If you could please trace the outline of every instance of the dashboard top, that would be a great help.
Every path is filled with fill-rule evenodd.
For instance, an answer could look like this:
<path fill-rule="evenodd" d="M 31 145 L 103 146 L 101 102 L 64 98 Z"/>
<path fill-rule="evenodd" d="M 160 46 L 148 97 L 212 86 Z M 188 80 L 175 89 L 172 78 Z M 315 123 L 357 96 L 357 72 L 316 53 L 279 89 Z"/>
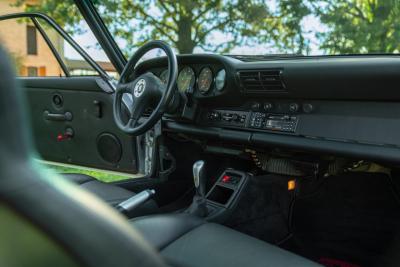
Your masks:
<path fill-rule="evenodd" d="M 378 157 L 392 160 L 398 158 L 400 163 L 400 141 L 397 134 L 400 130 L 400 85 L 400 56 L 346 56 L 308 57 L 292 59 L 279 59 L 255 62 L 248 62 L 225 56 L 205 54 L 177 55 L 179 67 L 178 85 L 184 100 L 178 116 L 168 116 L 163 120 L 172 127 L 191 134 L 220 139 L 226 142 L 237 142 L 250 145 L 280 146 L 305 150 L 334 152 L 361 157 Z M 150 71 L 159 76 L 167 67 L 166 57 L 143 61 L 138 67 L 138 74 Z M 224 81 L 216 80 L 220 71 L 224 72 Z"/>
<path fill-rule="evenodd" d="M 182 91 L 189 90 L 193 97 L 202 101 L 226 101 L 233 98 L 248 99 L 255 97 L 274 98 L 290 98 L 344 100 L 390 100 L 400 100 L 400 92 L 397 88 L 400 83 L 400 56 L 339 56 L 305 57 L 293 59 L 281 59 L 253 62 L 246 62 L 227 56 L 208 54 L 193 54 L 191 55 L 177 55 L 180 73 L 187 72 L 186 79 L 181 79 L 189 85 L 183 86 Z M 138 67 L 138 74 L 150 71 L 160 76 L 167 67 L 167 60 L 163 57 L 143 61 Z M 216 77 L 222 69 L 225 73 L 223 88 L 217 91 L 216 85 L 218 81 Z M 207 80 L 202 72 L 204 68 L 209 68 L 211 75 Z M 203 83 L 211 83 L 209 90 L 202 89 L 198 84 Z M 275 83 L 282 83 L 282 89 L 270 88 Z M 264 81 L 270 77 L 271 81 Z M 246 78 L 247 73 L 251 76 Z M 261 86 L 257 87 L 260 82 Z"/>

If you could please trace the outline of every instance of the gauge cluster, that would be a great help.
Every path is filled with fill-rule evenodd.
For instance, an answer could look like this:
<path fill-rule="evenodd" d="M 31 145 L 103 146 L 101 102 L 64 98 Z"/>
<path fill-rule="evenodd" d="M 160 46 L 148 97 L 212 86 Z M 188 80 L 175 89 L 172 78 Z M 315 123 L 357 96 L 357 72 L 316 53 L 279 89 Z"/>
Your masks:
<path fill-rule="evenodd" d="M 200 93 L 205 94 L 211 89 L 211 87 L 213 80 L 213 74 L 212 70 L 208 67 L 204 67 L 201 71 L 198 78 L 198 88 L 200 92 Z"/>
<path fill-rule="evenodd" d="M 190 67 L 186 66 L 188 67 L 184 67 L 179 73 L 177 80 L 177 85 L 179 92 L 183 92 L 181 93 L 188 92 L 192 92 L 194 88 L 196 78 L 194 70 Z"/>
<path fill-rule="evenodd" d="M 214 94 L 223 91 L 226 83 L 226 72 L 224 68 L 215 66 L 210 66 L 206 65 L 204 66 L 184 66 L 180 69 L 177 80 L 177 85 L 179 92 L 186 93 L 194 93 L 197 95 L 205 96 Z M 164 84 L 166 84 L 168 80 L 168 69 L 162 69 L 159 73 L 159 77 Z"/>

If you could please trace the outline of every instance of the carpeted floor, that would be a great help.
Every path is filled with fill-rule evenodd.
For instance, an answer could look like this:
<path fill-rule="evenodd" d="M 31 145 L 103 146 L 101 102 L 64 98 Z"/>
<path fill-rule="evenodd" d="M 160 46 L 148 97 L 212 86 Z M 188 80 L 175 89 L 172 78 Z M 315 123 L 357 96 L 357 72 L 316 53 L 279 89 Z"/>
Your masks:
<path fill-rule="evenodd" d="M 388 252 L 393 251 L 393 243 L 400 231 L 400 207 L 388 177 L 384 174 L 362 173 L 349 173 L 326 178 L 316 192 L 301 196 L 294 202 L 291 226 L 292 237 L 284 243 L 282 247 L 316 261 L 323 263 L 327 266 L 389 266 L 392 259 Z"/>
<path fill-rule="evenodd" d="M 271 174 L 267 175 L 252 177 L 242 193 L 238 206 L 234 209 L 232 214 L 228 221 L 227 226 L 270 243 L 276 243 L 285 238 L 289 233 L 289 227 L 288 223 L 289 209 L 294 195 L 294 191 L 288 191 L 288 177 Z"/>

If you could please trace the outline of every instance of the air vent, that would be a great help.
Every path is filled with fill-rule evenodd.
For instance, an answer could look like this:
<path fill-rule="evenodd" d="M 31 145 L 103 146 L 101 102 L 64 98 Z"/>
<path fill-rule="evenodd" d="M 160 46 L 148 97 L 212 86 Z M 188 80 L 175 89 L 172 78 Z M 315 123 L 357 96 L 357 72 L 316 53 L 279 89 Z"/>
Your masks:
<path fill-rule="evenodd" d="M 282 70 L 250 70 L 248 71 L 239 71 L 239 75 L 240 81 L 242 87 L 246 93 L 257 93 L 278 92 L 285 91 L 286 89 L 281 76 L 282 74 Z"/>

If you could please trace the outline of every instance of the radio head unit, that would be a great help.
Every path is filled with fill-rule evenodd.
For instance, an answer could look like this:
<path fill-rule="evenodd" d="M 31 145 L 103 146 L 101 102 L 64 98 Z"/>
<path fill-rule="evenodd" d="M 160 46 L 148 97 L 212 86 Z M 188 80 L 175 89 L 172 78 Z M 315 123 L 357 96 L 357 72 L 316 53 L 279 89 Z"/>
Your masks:
<path fill-rule="evenodd" d="M 296 129 L 298 121 L 298 115 L 276 114 L 270 114 L 258 112 L 253 112 L 251 115 L 249 125 L 250 128 L 263 129 L 267 130 L 276 131 L 289 132 L 294 133 Z"/>
<path fill-rule="evenodd" d="M 237 128 L 250 128 L 254 129 L 278 132 L 295 133 L 299 118 L 299 115 L 290 114 L 280 114 L 261 112 L 244 111 L 222 110 L 209 110 L 202 113 L 200 117 L 200 120 L 203 124 L 222 127 Z"/>

